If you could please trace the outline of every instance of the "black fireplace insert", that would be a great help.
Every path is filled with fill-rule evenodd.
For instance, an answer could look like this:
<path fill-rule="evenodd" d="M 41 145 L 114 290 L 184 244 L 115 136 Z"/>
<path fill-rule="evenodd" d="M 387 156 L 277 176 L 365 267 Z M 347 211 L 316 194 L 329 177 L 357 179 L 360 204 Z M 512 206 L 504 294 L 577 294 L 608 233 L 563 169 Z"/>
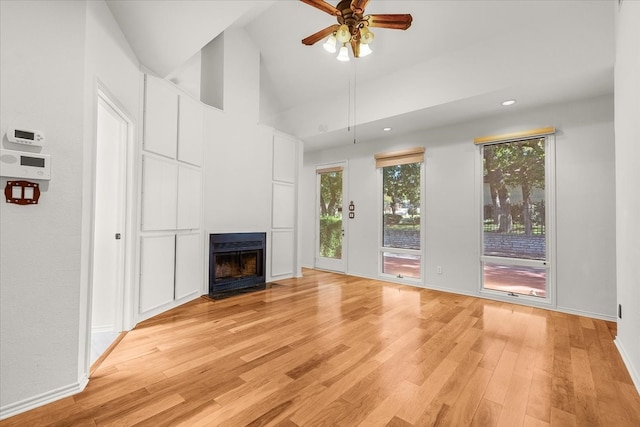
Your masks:
<path fill-rule="evenodd" d="M 221 293 L 241 290 L 265 285 L 265 257 L 266 233 L 225 233 L 221 234 L 210 234 L 209 259 L 209 295 L 216 295 Z"/>

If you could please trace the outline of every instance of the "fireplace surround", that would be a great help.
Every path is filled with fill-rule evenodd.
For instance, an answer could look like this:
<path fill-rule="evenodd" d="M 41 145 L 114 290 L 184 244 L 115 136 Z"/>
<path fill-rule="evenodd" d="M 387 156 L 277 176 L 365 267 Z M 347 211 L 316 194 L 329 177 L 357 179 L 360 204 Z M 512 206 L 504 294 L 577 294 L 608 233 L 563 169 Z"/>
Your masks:
<path fill-rule="evenodd" d="M 255 233 L 232 233 L 210 234 L 209 251 L 209 295 L 212 296 L 227 292 L 239 291 L 260 286 L 265 286 L 265 279 L 266 233 L 259 232 Z"/>

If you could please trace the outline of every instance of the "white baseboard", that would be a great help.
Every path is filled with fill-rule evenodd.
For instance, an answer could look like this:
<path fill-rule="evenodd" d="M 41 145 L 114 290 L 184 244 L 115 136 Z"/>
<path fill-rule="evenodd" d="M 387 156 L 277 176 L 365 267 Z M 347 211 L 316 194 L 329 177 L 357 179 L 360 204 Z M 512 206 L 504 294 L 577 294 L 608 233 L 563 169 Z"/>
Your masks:
<path fill-rule="evenodd" d="M 615 315 L 607 315 L 585 311 L 573 309 L 562 307 L 556 307 L 555 310 L 563 313 L 576 315 L 584 317 L 588 317 L 606 321 L 617 322 L 617 319 Z"/>
<path fill-rule="evenodd" d="M 92 329 L 91 332 L 94 333 L 98 333 L 111 332 L 115 331 L 115 327 L 113 325 L 95 326 L 92 325 Z"/>
<path fill-rule="evenodd" d="M 640 375 L 636 368 L 632 363 L 622 343 L 616 338 L 614 342 L 630 375 L 637 391 L 640 393 Z"/>
<path fill-rule="evenodd" d="M 41 394 L 21 401 L 6 405 L 0 408 L 0 420 L 2 420 L 53 402 L 79 393 L 84 390 L 88 382 L 88 377 L 85 375 L 79 382 L 53 390 Z"/>
<path fill-rule="evenodd" d="M 345 274 L 357 277 L 404 285 L 444 292 L 473 297 L 529 306 L 574 315 L 575 315 L 608 321 L 617 322 L 616 315 L 608 315 L 597 313 L 544 304 L 530 304 L 515 301 L 511 298 L 501 298 L 494 296 L 490 296 L 479 293 L 469 292 L 443 287 L 434 286 L 426 284 L 410 283 L 388 277 L 373 276 L 364 274 L 347 272 Z"/>

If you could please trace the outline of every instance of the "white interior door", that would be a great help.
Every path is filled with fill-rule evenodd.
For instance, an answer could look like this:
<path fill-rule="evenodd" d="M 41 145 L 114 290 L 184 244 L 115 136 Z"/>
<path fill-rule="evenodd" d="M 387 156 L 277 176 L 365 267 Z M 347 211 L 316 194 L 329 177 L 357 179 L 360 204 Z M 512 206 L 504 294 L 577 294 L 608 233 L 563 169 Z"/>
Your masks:
<path fill-rule="evenodd" d="M 347 252 L 345 234 L 346 236 L 346 212 L 345 208 L 346 192 L 346 163 L 336 164 L 317 168 L 317 191 L 316 204 L 317 210 L 316 233 L 316 268 L 340 272 L 345 272 L 346 256 Z"/>
<path fill-rule="evenodd" d="M 92 339 L 92 361 L 108 346 L 123 328 L 124 271 L 125 259 L 124 243 L 126 196 L 126 163 L 128 128 L 128 122 L 101 94 L 98 98 L 96 130 L 97 131 L 94 203 L 94 220 L 92 269 L 92 319 L 91 323 Z"/>

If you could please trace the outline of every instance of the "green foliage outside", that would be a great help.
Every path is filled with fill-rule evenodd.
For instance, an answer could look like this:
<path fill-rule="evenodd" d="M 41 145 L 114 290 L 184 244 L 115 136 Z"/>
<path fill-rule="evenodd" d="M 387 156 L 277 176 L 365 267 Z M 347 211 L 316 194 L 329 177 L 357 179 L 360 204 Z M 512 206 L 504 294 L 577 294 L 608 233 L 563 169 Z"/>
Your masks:
<path fill-rule="evenodd" d="M 385 200 L 385 213 L 389 210 L 395 215 L 400 206 L 405 205 L 408 207 L 407 215 L 415 215 L 419 212 L 420 202 L 420 175 L 421 163 L 413 163 L 408 164 L 383 167 L 383 191 Z"/>
<path fill-rule="evenodd" d="M 420 211 L 421 181 L 420 177 L 421 167 L 421 163 L 413 163 L 409 164 L 389 166 L 383 168 L 383 190 L 384 216 L 384 229 L 407 230 L 416 230 L 420 228 Z"/>
<path fill-rule="evenodd" d="M 526 235 L 543 234 L 545 225 L 544 200 L 540 204 L 532 202 L 532 194 L 534 189 L 544 190 L 545 184 L 545 153 L 544 138 L 537 138 L 528 140 L 490 145 L 483 148 L 484 183 L 488 185 L 488 189 L 492 204 L 485 206 L 485 231 L 494 231 L 504 233 L 522 233 Z M 521 193 L 522 204 L 512 204 L 511 199 L 510 189 L 519 189 Z"/>
<path fill-rule="evenodd" d="M 320 179 L 320 201 L 319 248 L 321 257 L 336 259 L 342 259 L 342 207 L 343 201 L 342 190 L 343 184 L 341 171 L 322 173 Z"/>
<path fill-rule="evenodd" d="M 384 224 L 386 229 L 399 230 L 414 230 L 419 229 L 420 221 L 420 215 L 416 215 L 404 217 L 402 215 L 386 213 L 384 216 Z"/>
<path fill-rule="evenodd" d="M 322 216 L 320 219 L 320 256 L 328 258 L 338 259 L 342 258 L 342 218 L 333 216 Z"/>

